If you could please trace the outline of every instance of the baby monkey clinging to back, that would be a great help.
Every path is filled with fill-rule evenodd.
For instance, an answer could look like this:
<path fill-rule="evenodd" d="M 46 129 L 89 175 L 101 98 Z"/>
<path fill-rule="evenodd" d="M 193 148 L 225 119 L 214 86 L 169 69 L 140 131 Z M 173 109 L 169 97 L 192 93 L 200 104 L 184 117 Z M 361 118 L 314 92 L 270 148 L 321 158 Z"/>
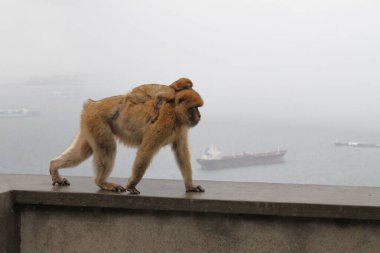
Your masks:
<path fill-rule="evenodd" d="M 151 84 L 140 85 L 132 90 L 128 95 L 129 101 L 136 104 L 143 103 L 151 99 L 155 100 L 154 104 L 155 114 L 151 121 L 154 122 L 158 118 L 159 114 L 159 110 L 161 105 L 163 101 L 169 102 L 170 101 L 174 101 L 175 93 L 180 90 L 191 89 L 193 85 L 191 80 L 187 78 L 181 78 L 169 85 Z"/>

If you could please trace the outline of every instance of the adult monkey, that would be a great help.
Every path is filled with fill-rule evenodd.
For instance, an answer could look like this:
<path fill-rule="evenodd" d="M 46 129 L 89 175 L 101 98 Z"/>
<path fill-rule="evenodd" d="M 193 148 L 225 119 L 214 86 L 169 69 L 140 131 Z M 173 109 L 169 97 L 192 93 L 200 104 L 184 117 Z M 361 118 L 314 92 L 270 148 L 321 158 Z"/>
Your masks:
<path fill-rule="evenodd" d="M 192 172 L 188 142 L 188 129 L 198 124 L 201 117 L 198 107 L 203 106 L 203 101 L 199 94 L 193 89 L 187 89 L 176 92 L 174 102 L 164 101 L 160 108 L 160 112 L 156 121 L 152 124 L 151 120 L 155 115 L 155 102 L 152 98 L 144 103 L 129 103 L 127 96 L 116 96 L 97 101 L 89 100 L 84 106 L 81 117 L 81 128 L 71 145 L 59 156 L 50 162 L 50 173 L 54 185 L 70 185 L 69 181 L 59 175 L 58 169 L 65 168 L 76 166 L 94 153 L 94 164 L 96 171 L 95 183 L 104 190 L 117 191 L 128 191 L 132 194 L 140 194 L 136 186 L 142 178 L 154 155 L 165 145 L 171 144 L 177 164 L 181 171 L 187 192 L 201 192 L 205 190 L 200 186 L 194 186 L 192 179 Z M 125 144 L 129 146 L 138 148 L 131 175 L 125 188 L 120 185 L 106 181 L 112 170 L 116 153 L 116 144 L 115 137 Z"/>

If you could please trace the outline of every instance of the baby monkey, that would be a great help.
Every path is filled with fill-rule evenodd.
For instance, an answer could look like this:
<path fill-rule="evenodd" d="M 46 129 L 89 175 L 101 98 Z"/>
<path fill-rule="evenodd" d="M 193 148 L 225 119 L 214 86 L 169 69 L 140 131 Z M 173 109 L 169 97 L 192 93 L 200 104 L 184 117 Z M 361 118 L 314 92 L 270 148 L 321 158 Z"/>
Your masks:
<path fill-rule="evenodd" d="M 169 85 L 149 84 L 141 85 L 135 88 L 129 93 L 127 97 L 131 102 L 135 104 L 144 103 L 152 98 L 154 101 L 154 107 L 155 115 L 152 117 L 151 122 L 154 123 L 157 119 L 159 115 L 159 110 L 163 102 L 169 102 L 174 101 L 175 96 L 175 92 L 187 89 L 191 89 L 193 85 L 191 80 L 187 78 L 181 78 Z"/>

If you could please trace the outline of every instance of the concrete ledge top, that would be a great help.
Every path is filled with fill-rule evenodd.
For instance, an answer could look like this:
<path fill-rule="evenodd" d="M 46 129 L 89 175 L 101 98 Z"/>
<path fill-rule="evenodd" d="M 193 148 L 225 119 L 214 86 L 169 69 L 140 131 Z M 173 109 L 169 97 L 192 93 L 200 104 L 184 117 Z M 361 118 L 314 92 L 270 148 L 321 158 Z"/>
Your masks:
<path fill-rule="evenodd" d="M 207 190 L 203 193 L 186 193 L 182 181 L 174 180 L 143 179 L 137 188 L 141 191 L 141 195 L 131 195 L 127 193 L 117 193 L 100 190 L 95 184 L 91 177 L 69 177 L 71 186 L 52 186 L 50 176 L 22 175 L 14 175 L 0 174 L 0 193 L 10 192 L 16 204 L 50 205 L 61 206 L 90 207 L 149 210 L 174 211 L 204 212 L 285 216 L 323 218 L 340 218 L 353 219 L 380 220 L 380 187 L 362 187 L 288 184 L 258 183 L 246 183 L 203 181 L 198 182 Z M 114 178 L 109 181 L 125 185 L 126 179 Z"/>

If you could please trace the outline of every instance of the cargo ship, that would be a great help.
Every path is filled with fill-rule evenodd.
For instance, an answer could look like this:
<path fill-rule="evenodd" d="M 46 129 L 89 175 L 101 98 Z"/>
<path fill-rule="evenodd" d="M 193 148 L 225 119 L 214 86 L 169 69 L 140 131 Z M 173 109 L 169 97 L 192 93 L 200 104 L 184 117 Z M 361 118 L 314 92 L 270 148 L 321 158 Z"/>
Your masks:
<path fill-rule="evenodd" d="M 19 108 L 15 109 L 0 109 L 0 118 L 12 118 L 29 117 L 35 117 L 40 115 L 39 111 L 32 111 L 25 108 Z"/>
<path fill-rule="evenodd" d="M 342 146 L 355 147 L 372 148 L 380 148 L 380 144 L 375 144 L 359 142 L 340 142 L 336 140 L 334 143 L 335 146 Z"/>
<path fill-rule="evenodd" d="M 236 155 L 227 155 L 223 156 L 220 151 L 213 147 L 208 147 L 205 151 L 204 155 L 196 161 L 201 165 L 201 169 L 210 169 L 229 168 L 246 167 L 264 164 L 278 163 L 283 162 L 283 157 L 287 151 L 278 149 L 274 151 L 257 153 L 244 153 Z"/>

